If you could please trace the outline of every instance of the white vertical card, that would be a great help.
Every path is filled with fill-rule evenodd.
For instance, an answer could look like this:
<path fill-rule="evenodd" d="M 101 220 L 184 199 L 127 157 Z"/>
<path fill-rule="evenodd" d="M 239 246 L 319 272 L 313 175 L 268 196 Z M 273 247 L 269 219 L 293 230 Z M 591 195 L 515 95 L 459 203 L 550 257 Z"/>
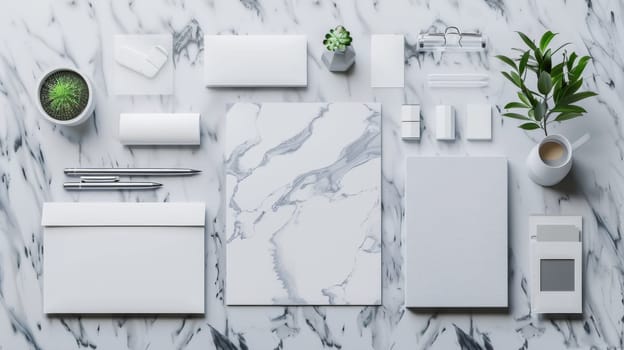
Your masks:
<path fill-rule="evenodd" d="M 404 35 L 388 34 L 390 35 L 372 35 L 371 40 L 371 86 L 377 88 L 400 88 L 404 87 Z"/>
<path fill-rule="evenodd" d="M 466 138 L 469 140 L 492 140 L 492 127 L 491 104 L 468 104 L 466 116 Z"/>

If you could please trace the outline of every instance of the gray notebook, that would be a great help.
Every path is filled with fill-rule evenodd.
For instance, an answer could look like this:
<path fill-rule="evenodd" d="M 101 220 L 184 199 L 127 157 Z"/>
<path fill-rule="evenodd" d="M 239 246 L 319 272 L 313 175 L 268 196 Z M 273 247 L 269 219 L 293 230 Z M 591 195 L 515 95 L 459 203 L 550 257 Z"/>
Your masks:
<path fill-rule="evenodd" d="M 419 308 L 503 308 L 508 306 L 507 207 L 507 160 L 501 157 L 409 157 L 406 164 L 405 213 L 407 250 L 406 255 L 406 307 Z"/>

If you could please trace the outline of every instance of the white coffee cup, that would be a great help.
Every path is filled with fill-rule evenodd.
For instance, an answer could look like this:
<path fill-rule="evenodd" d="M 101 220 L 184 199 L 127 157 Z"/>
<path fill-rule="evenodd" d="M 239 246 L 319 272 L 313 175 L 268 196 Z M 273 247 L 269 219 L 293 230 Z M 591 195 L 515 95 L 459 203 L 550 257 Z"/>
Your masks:
<path fill-rule="evenodd" d="M 590 138 L 590 134 L 585 134 L 573 144 L 564 136 L 555 134 L 556 135 L 549 135 L 542 139 L 530 152 L 526 160 L 529 176 L 535 183 L 544 186 L 552 186 L 558 183 L 565 178 L 571 169 L 573 160 L 573 151 L 587 142 Z"/>

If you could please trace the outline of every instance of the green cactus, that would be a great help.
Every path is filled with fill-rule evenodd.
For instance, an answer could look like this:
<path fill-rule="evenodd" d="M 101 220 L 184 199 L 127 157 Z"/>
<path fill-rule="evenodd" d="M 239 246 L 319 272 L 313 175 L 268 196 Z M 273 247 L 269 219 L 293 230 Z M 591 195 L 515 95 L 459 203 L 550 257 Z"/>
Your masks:
<path fill-rule="evenodd" d="M 83 86 L 81 81 L 71 76 L 61 76 L 53 83 L 48 92 L 48 97 L 51 109 L 57 113 L 63 114 L 64 113 L 68 113 L 76 109 L 80 103 L 80 96 L 82 93 Z"/>
<path fill-rule="evenodd" d="M 77 116 L 83 111 L 87 104 L 89 96 L 89 89 L 84 79 L 78 74 L 72 71 L 67 70 L 63 70 L 51 74 L 44 82 L 40 91 L 40 98 L 45 112 L 52 117 L 59 120 L 68 120 Z"/>
<path fill-rule="evenodd" d="M 340 25 L 335 28 L 330 30 L 325 36 L 323 43 L 327 50 L 332 51 L 342 51 L 346 49 L 352 43 L 352 39 L 349 32 L 342 26 Z"/>

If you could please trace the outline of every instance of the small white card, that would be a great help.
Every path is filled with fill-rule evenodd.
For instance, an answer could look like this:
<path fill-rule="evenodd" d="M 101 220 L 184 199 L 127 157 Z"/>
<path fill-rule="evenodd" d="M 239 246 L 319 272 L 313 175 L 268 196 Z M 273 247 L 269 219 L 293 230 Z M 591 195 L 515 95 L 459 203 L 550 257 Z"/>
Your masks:
<path fill-rule="evenodd" d="M 492 140 L 492 127 L 491 104 L 470 104 L 467 106 L 466 121 L 466 138 L 469 140 Z"/>
<path fill-rule="evenodd" d="M 173 93 L 173 80 L 172 37 L 169 33 L 164 35 L 115 35 L 114 39 L 113 76 L 113 94 L 118 95 L 169 95 Z M 153 67 L 140 67 L 135 58 L 141 55 L 148 57 Z M 166 54 L 166 62 L 162 62 L 164 54 Z M 152 78 L 146 75 L 153 75 Z"/>
<path fill-rule="evenodd" d="M 378 88 L 400 88 L 404 87 L 404 36 L 391 34 L 389 35 L 371 35 L 371 87 Z"/>

